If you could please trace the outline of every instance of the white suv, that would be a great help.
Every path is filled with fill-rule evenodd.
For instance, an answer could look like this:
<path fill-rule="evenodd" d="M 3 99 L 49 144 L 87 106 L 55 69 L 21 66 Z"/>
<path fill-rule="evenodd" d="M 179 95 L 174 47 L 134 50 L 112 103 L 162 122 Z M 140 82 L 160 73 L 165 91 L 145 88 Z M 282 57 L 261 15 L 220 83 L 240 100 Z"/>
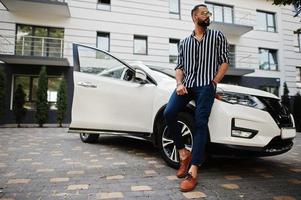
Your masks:
<path fill-rule="evenodd" d="M 172 76 L 175 71 L 164 68 L 147 67 L 141 62 L 127 64 L 107 52 L 95 48 L 73 43 L 74 69 L 74 89 L 72 111 L 72 121 L 68 132 L 80 133 L 80 137 L 83 142 L 96 142 L 100 134 L 120 135 L 143 138 L 150 141 L 160 149 L 164 160 L 172 167 L 177 167 L 179 159 L 172 137 L 168 134 L 163 115 L 164 109 L 175 86 L 175 81 Z M 215 153 L 228 153 L 238 155 L 247 155 L 264 156 L 280 154 L 290 150 L 293 145 L 293 139 L 296 134 L 293 117 L 281 103 L 277 96 L 260 90 L 224 84 L 218 84 L 217 93 L 209 120 L 209 133 L 207 151 Z M 186 147 L 191 150 L 193 143 L 192 135 L 194 130 L 194 103 L 193 101 L 179 114 L 178 122 L 182 127 L 182 134 Z"/>

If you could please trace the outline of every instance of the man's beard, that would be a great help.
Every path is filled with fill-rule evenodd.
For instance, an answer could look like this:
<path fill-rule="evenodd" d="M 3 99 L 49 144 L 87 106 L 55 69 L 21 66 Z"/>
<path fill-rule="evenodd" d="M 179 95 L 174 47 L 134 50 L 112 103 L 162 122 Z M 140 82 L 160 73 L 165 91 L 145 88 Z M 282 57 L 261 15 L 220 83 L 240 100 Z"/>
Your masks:
<path fill-rule="evenodd" d="M 205 28 L 206 28 L 210 25 L 210 21 L 209 20 L 207 21 L 203 21 L 199 20 L 197 24 L 202 27 Z"/>

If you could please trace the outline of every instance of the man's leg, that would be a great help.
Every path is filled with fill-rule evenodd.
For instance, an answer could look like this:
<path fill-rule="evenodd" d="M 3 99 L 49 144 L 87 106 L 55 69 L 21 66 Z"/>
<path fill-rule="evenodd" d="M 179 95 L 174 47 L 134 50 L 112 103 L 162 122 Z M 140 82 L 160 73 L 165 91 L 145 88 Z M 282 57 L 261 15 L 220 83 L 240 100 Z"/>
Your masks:
<path fill-rule="evenodd" d="M 214 100 L 214 96 L 215 90 L 212 84 L 207 86 L 197 87 L 193 89 L 194 97 L 196 105 L 195 116 L 195 131 L 193 137 L 193 143 L 194 141 L 192 152 L 192 157 L 191 166 L 189 170 L 188 178 L 182 182 L 180 187 L 182 191 L 189 191 L 193 190 L 196 185 L 197 181 L 197 177 L 198 167 L 203 161 L 204 157 L 204 152 L 208 134 L 208 123 L 209 117 Z"/>
<path fill-rule="evenodd" d="M 185 147 L 183 142 L 182 139 L 180 127 L 178 123 L 177 122 L 178 113 L 184 109 L 191 99 L 189 94 L 181 95 L 177 95 L 175 91 L 174 91 L 171 96 L 167 105 L 164 111 L 164 115 L 170 135 L 172 135 L 177 149 L 182 149 Z"/>
<path fill-rule="evenodd" d="M 165 107 L 164 116 L 168 127 L 168 131 L 170 135 L 172 135 L 175 144 L 178 151 L 180 155 L 180 167 L 177 173 L 178 178 L 179 177 L 184 177 L 188 169 L 188 165 L 189 165 L 191 159 L 191 155 L 189 151 L 186 149 L 182 139 L 181 131 L 180 126 L 177 122 L 177 117 L 179 112 L 182 111 L 189 102 L 191 98 L 190 94 L 181 95 L 177 95 L 175 91 L 174 91 L 170 98 L 166 108 Z"/>

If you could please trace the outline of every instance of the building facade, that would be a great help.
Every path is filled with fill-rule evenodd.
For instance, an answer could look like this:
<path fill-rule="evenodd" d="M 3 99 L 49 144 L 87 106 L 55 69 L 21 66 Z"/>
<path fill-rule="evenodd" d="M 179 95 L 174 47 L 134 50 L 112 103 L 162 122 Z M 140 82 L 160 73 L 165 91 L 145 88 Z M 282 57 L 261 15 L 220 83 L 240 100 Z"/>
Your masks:
<path fill-rule="evenodd" d="M 73 81 L 72 76 L 73 69 L 72 48 L 72 42 L 95 46 L 105 50 L 126 61 L 134 61 L 139 60 L 149 65 L 168 67 L 174 67 L 177 59 L 177 45 L 181 39 L 192 33 L 193 25 L 190 14 L 192 8 L 197 4 L 206 3 L 213 14 L 212 22 L 209 28 L 221 30 L 227 37 L 230 45 L 230 68 L 223 82 L 266 90 L 280 96 L 283 90 L 283 82 L 287 83 L 291 96 L 301 91 L 301 48 L 300 17 L 293 17 L 296 11 L 293 6 L 274 6 L 271 1 L 261 0 L 248 1 L 238 0 L 208 1 L 186 0 L 151 0 L 147 1 L 133 0 L 0 0 L 0 67 L 4 68 L 7 76 L 6 83 L 6 113 L 4 118 L 0 120 L 1 123 L 14 123 L 12 110 L 14 90 L 17 84 L 22 84 L 26 94 L 26 106 L 29 110 L 24 123 L 34 123 L 37 77 L 42 66 L 46 66 L 49 78 L 48 83 L 48 100 L 50 104 L 49 123 L 55 123 L 56 97 L 59 83 L 63 75 L 68 81 L 68 113 L 65 123 L 70 122 L 70 113 L 72 102 Z"/>

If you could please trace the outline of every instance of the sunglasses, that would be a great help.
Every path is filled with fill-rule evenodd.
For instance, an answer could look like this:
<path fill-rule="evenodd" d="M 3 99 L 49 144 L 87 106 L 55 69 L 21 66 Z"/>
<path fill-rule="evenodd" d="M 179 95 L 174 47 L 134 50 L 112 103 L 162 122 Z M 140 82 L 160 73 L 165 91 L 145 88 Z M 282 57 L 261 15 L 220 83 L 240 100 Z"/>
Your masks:
<path fill-rule="evenodd" d="M 208 17 L 211 17 L 212 15 L 212 13 L 208 11 L 203 11 L 205 12 L 201 12 L 200 15 Z"/>

